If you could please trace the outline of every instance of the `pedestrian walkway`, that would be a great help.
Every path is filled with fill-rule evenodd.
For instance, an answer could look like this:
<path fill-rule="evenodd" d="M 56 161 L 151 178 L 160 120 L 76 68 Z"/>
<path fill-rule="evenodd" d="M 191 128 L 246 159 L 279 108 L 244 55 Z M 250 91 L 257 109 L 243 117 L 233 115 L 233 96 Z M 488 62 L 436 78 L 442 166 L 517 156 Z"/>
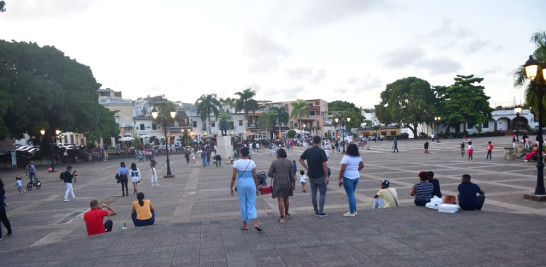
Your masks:
<path fill-rule="evenodd" d="M 14 236 L 0 241 L 1 266 L 29 265 L 170 266 L 186 265 L 223 266 L 344 266 L 348 265 L 441 266 L 473 265 L 492 266 L 535 266 L 544 264 L 546 204 L 523 199 L 523 194 L 532 192 L 536 183 L 536 168 L 534 163 L 504 160 L 502 147 L 512 145 L 508 137 L 472 138 L 475 148 L 474 161 L 469 161 L 459 153 L 459 140 L 444 140 L 440 143 L 430 143 L 429 154 L 424 154 L 423 140 L 399 140 L 399 153 L 391 153 L 391 142 L 372 143 L 369 151 L 360 149 L 366 164 L 356 193 L 358 212 L 357 217 L 342 217 L 348 209 L 345 191 L 336 184 L 341 155 L 332 153 L 328 163 L 332 170 L 331 184 L 328 188 L 325 210 L 330 216 L 321 219 L 314 216 L 309 193 L 302 193 L 299 184 L 290 202 L 291 217 L 284 225 L 276 222 L 278 215 L 277 202 L 268 195 L 258 197 L 257 208 L 263 232 L 240 230 L 238 199 L 229 195 L 231 166 L 188 167 L 182 154 L 170 157 L 174 178 L 160 179 L 160 186 L 150 186 L 148 165 L 128 158 L 125 163 L 136 162 L 144 176 L 139 188 L 156 208 L 156 225 L 134 229 L 130 217 L 131 203 L 136 197 L 123 197 L 114 176 L 120 162 L 92 162 L 73 165 L 79 176 L 74 188 L 77 200 L 63 203 L 64 186 L 56 173 L 47 173 L 44 166 L 37 171 L 43 184 L 41 189 L 17 195 L 14 177 L 25 172 L 1 171 L 0 176 L 6 185 L 9 205 L 7 213 L 14 230 Z M 486 202 L 482 212 L 461 211 L 455 214 L 445 214 L 413 205 L 409 190 L 418 180 L 417 173 L 422 170 L 433 170 L 440 181 L 443 194 L 455 194 L 462 174 L 468 172 L 486 193 Z M 108 203 L 119 213 L 113 217 L 115 232 L 87 237 L 82 217 L 92 199 Z M 383 179 L 389 179 L 398 192 L 401 208 L 371 210 L 373 197 Z M 263 152 L 252 156 L 260 171 L 266 171 L 274 157 Z M 492 161 L 486 161 L 486 144 L 491 139 L 495 147 Z M 166 173 L 165 157 L 157 157 L 160 178 Z M 288 160 L 297 159 L 304 149 L 296 148 L 288 153 Z M 130 225 L 128 230 L 116 230 L 123 223 Z"/>

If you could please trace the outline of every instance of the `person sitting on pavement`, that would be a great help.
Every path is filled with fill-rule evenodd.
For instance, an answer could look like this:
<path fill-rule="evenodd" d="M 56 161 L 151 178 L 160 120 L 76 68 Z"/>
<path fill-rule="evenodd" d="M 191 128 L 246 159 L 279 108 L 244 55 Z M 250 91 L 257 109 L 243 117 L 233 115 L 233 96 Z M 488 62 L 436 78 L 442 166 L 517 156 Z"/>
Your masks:
<path fill-rule="evenodd" d="M 132 202 L 132 212 L 131 217 L 135 226 L 137 227 L 140 226 L 153 225 L 155 222 L 155 212 L 150 200 L 146 199 L 143 192 L 139 192 L 137 195 L 137 201 Z"/>
<path fill-rule="evenodd" d="M 376 209 L 379 207 L 384 208 L 397 207 L 399 206 L 397 200 L 397 193 L 395 188 L 389 188 L 390 184 L 389 180 L 384 180 L 381 184 L 381 189 L 375 194 L 374 199 L 373 208 Z"/>
<path fill-rule="evenodd" d="M 107 232 L 111 232 L 113 225 L 112 220 L 109 219 L 104 222 L 104 217 L 109 216 L 113 216 L 117 214 L 115 210 L 106 204 L 100 203 L 96 200 L 91 200 L 90 205 L 91 209 L 84 213 L 84 220 L 86 224 L 88 236 L 99 234 Z"/>
<path fill-rule="evenodd" d="M 464 174 L 461 179 L 461 183 L 458 187 L 459 196 L 458 194 L 459 205 L 462 210 L 481 210 L 485 200 L 484 190 L 483 192 L 478 185 L 471 182 L 470 183 L 471 177 L 469 174 Z M 475 195 L 479 192 L 479 196 Z"/>
<path fill-rule="evenodd" d="M 428 182 L 428 172 L 426 171 L 421 171 L 418 175 L 420 179 L 419 183 L 415 184 L 410 193 L 411 196 L 415 196 L 415 198 L 414 202 L 416 206 L 425 206 L 425 204 L 429 202 L 432 197 L 432 195 L 434 188 L 432 184 Z"/>
<path fill-rule="evenodd" d="M 442 194 L 440 188 L 439 180 L 434 178 L 434 172 L 430 171 L 428 171 L 428 182 L 432 184 L 433 186 L 433 191 L 432 196 L 437 196 L 438 198 L 442 198 Z"/>

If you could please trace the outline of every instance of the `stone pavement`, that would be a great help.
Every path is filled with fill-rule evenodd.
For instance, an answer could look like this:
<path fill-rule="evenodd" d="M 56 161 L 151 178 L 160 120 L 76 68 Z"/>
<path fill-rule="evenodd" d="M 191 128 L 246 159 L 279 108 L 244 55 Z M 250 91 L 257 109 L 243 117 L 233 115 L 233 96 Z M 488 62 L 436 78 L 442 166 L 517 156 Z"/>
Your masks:
<path fill-rule="evenodd" d="M 348 209 L 345 191 L 336 184 L 341 154 L 330 155 L 329 165 L 332 169 L 332 182 L 328 189 L 325 211 L 330 215 L 324 219 L 313 216 L 309 193 L 302 193 L 300 184 L 290 202 L 291 217 L 284 225 L 277 223 L 278 213 L 276 200 L 267 195 L 258 197 L 257 207 L 263 232 L 240 230 L 238 199 L 229 195 L 231 166 L 201 168 L 187 166 L 182 155 L 171 156 L 171 169 L 176 178 L 160 179 L 161 186 L 150 186 L 148 162 L 137 163 L 143 173 L 143 180 L 138 187 L 156 207 L 156 226 L 134 228 L 130 219 L 131 203 L 136 197 L 121 197 L 119 186 L 113 178 L 120 161 L 81 163 L 72 166 L 78 171 L 78 182 L 74 187 L 78 200 L 63 203 L 64 186 L 58 177 L 59 173 L 48 173 L 43 166 L 38 174 L 44 186 L 18 196 L 13 176 L 23 175 L 24 171 L 1 171 L 0 176 L 6 185 L 9 206 L 7 210 L 15 235 L 0 241 L 0 266 L 69 266 L 73 265 L 140 266 L 200 265 L 207 266 L 345 266 L 349 265 L 416 266 L 531 266 L 546 265 L 544 220 L 546 216 L 546 204 L 523 199 L 523 194 L 533 192 L 536 184 L 536 168 L 533 162 L 503 160 L 503 146 L 511 146 L 509 137 L 474 138 L 475 151 L 474 160 L 469 161 L 459 153 L 459 139 L 430 144 L 430 154 L 423 154 L 423 140 L 400 140 L 398 153 L 391 153 L 392 142 L 372 143 L 370 151 L 361 150 L 365 164 L 356 194 L 359 213 L 357 217 L 342 217 Z M 413 205 L 409 190 L 418 180 L 417 173 L 422 170 L 433 170 L 440 181 L 443 194 L 455 194 L 462 174 L 468 172 L 486 193 L 486 202 L 482 212 L 461 211 L 455 214 L 446 214 Z M 115 232 L 87 237 L 82 217 L 92 199 L 109 203 L 119 214 L 113 217 Z M 371 210 L 373 197 L 383 179 L 389 179 L 398 192 L 401 208 Z M 266 171 L 273 157 L 266 152 L 252 154 L 259 171 Z M 492 161 L 485 161 L 486 145 L 490 139 L 495 146 Z M 159 156 L 158 174 L 166 174 L 165 157 Z M 304 148 L 296 148 L 288 153 L 290 159 L 297 159 Z M 123 223 L 130 225 L 128 230 L 116 230 Z M 126 163 L 135 161 L 127 158 Z"/>

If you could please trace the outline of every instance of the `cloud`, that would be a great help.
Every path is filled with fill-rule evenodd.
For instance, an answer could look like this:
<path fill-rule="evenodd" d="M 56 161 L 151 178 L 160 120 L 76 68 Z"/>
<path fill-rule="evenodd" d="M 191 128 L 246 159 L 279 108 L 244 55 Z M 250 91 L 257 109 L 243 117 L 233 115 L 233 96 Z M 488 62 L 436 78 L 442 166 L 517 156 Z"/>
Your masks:
<path fill-rule="evenodd" d="M 396 68 L 401 68 L 407 66 L 415 65 L 415 64 L 423 59 L 425 55 L 425 51 L 421 48 L 416 47 L 414 48 L 407 48 L 399 49 L 390 53 L 382 55 L 385 57 L 385 65 L 389 67 Z"/>
<path fill-rule="evenodd" d="M 347 83 L 348 85 L 352 87 L 351 93 L 358 93 L 369 92 L 374 91 L 374 89 L 382 88 L 385 83 L 380 80 L 374 76 L 373 76 L 369 74 L 364 77 L 365 78 L 352 77 L 348 78 Z"/>
<path fill-rule="evenodd" d="M 481 39 L 476 39 L 463 46 L 463 49 L 466 54 L 471 54 L 476 53 L 480 51 L 489 46 L 490 46 L 491 43 L 488 41 Z"/>
<path fill-rule="evenodd" d="M 321 68 L 316 73 L 314 77 L 311 81 L 312 84 L 316 84 L 323 80 L 326 77 L 327 73 L 325 69 Z"/>
<path fill-rule="evenodd" d="M 286 71 L 285 75 L 288 79 L 293 80 L 303 79 L 311 75 L 313 71 L 312 69 L 308 68 L 294 68 L 296 69 L 291 69 Z"/>
<path fill-rule="evenodd" d="M 458 71 L 463 67 L 460 63 L 455 61 L 448 58 L 442 57 L 443 58 L 432 59 L 428 59 L 424 60 L 419 63 L 419 66 L 429 70 L 431 74 L 446 74 L 453 73 Z"/>
<path fill-rule="evenodd" d="M 267 36 L 254 32 L 248 31 L 243 38 L 243 54 L 250 58 L 249 72 L 266 72 L 278 70 L 279 66 L 279 61 L 283 58 L 290 56 L 290 50 L 276 42 Z"/>
<path fill-rule="evenodd" d="M 335 93 L 346 94 L 348 91 L 348 89 L 342 87 L 338 87 L 340 88 L 333 89 L 334 94 Z"/>
<path fill-rule="evenodd" d="M 6 7 L 8 11 L 13 18 L 25 20 L 37 20 L 43 18 L 51 18 L 56 19 L 77 16 L 91 8 L 95 3 L 97 1 L 81 0 L 60 0 L 52 1 L 30 0 L 25 1 L 7 1 Z"/>
<path fill-rule="evenodd" d="M 298 20 L 303 24 L 310 26 L 329 24 L 348 19 L 358 14 L 369 11 L 377 7 L 382 5 L 381 1 L 367 0 L 324 0 L 320 1 L 308 0 L 302 5 L 299 14 L 295 14 Z"/>

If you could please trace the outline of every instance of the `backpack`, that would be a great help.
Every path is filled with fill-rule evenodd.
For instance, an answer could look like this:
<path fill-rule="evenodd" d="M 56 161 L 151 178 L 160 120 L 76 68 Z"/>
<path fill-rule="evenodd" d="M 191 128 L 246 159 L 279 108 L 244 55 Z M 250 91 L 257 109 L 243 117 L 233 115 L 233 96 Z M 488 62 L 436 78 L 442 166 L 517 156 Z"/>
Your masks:
<path fill-rule="evenodd" d="M 65 172 L 61 172 L 60 175 L 60 177 L 59 178 L 64 181 L 65 179 Z"/>

